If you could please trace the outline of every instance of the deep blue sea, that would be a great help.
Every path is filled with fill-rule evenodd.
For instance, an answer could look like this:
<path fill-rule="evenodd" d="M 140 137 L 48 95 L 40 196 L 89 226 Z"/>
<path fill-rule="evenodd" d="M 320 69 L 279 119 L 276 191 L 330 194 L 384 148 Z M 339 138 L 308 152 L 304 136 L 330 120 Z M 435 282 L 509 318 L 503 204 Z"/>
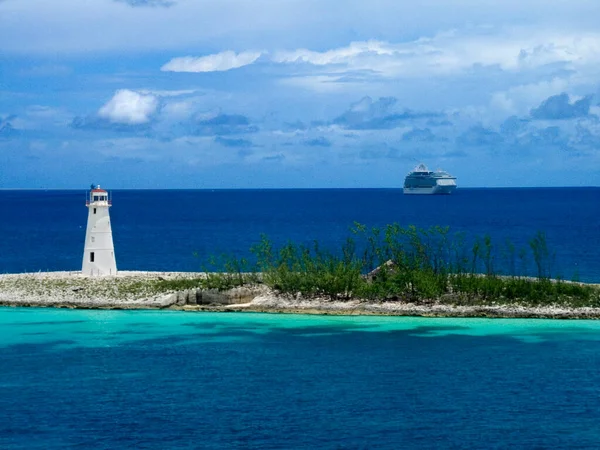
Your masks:
<path fill-rule="evenodd" d="M 537 448 L 600 448 L 600 321 L 441 319 L 385 317 L 342 317 L 158 311 L 78 311 L 54 309 L 0 308 L 0 449 L 126 448 L 145 449 L 244 448 L 288 449 Z M 276 242 L 317 240 L 333 248 L 344 240 L 354 220 L 374 227 L 394 222 L 421 226 L 446 225 L 475 237 L 489 233 L 498 244 L 507 238 L 525 248 L 537 231 L 544 231 L 556 256 L 554 273 L 600 283 L 600 188 L 554 189 L 460 189 L 452 196 L 404 196 L 396 190 L 114 191 L 111 215 L 118 267 L 127 270 L 198 271 L 209 256 L 226 252 L 244 256 L 264 232 Z M 80 270 L 87 211 L 83 191 L 0 191 L 0 272 Z"/>
<path fill-rule="evenodd" d="M 350 235 L 349 229 L 355 221 L 375 227 L 396 222 L 404 226 L 412 224 L 422 227 L 438 225 L 449 226 L 452 233 L 465 232 L 471 239 L 489 233 L 498 249 L 498 266 L 502 265 L 500 249 L 507 238 L 518 248 L 528 248 L 528 242 L 539 231 L 546 233 L 549 248 L 556 255 L 552 273 L 563 278 L 600 282 L 600 188 L 541 188 L 537 189 L 459 189 L 451 196 L 405 196 L 397 189 L 234 190 L 114 190 L 111 220 L 118 268 L 122 270 L 201 271 L 210 257 L 226 253 L 248 257 L 250 248 L 264 233 L 277 243 L 318 241 L 335 249 Z M 0 237 L 0 273 L 69 270 L 80 270 L 87 215 L 84 191 L 30 191 L 0 191 Z M 529 269 L 534 267 L 530 258 Z"/>

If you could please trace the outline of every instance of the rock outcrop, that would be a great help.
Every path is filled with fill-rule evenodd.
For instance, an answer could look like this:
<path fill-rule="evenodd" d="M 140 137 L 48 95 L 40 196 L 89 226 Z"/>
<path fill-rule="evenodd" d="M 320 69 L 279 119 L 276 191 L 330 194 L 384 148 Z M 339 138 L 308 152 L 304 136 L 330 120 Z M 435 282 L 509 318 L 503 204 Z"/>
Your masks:
<path fill-rule="evenodd" d="M 214 289 L 196 289 L 179 291 L 170 295 L 171 304 L 177 306 L 183 306 L 206 305 L 218 306 L 240 304 L 244 304 L 252 301 L 260 292 L 259 288 L 255 287 L 238 287 L 232 289 L 221 291 Z"/>

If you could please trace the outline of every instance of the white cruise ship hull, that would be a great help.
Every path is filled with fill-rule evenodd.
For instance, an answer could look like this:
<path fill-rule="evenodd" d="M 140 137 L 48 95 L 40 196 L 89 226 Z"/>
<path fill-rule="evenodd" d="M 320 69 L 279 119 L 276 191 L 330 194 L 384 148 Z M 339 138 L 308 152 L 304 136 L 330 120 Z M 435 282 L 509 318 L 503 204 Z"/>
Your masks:
<path fill-rule="evenodd" d="M 444 195 L 445 194 L 450 194 L 456 189 L 456 185 L 451 185 L 441 186 L 437 185 L 432 187 L 403 187 L 403 194 L 431 195 L 438 194 Z"/>
<path fill-rule="evenodd" d="M 405 177 L 403 192 L 405 194 L 419 194 L 423 195 L 442 194 L 451 194 L 456 188 L 456 178 L 452 176 L 448 173 L 440 170 L 433 172 L 428 170 L 424 164 L 420 164 L 411 172 Z"/>

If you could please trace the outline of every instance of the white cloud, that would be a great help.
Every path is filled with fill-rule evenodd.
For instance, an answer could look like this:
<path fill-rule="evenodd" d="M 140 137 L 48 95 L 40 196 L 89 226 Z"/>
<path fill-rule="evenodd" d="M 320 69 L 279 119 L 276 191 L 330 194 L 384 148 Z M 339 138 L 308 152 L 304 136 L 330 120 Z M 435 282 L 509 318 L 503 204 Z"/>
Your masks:
<path fill-rule="evenodd" d="M 242 67 L 253 63 L 261 56 L 261 52 L 255 52 L 251 51 L 243 52 L 237 54 L 232 51 L 225 51 L 220 53 L 199 57 L 194 57 L 190 56 L 173 58 L 173 59 L 161 67 L 161 71 L 182 72 L 203 72 L 226 71 L 233 69 Z"/>
<path fill-rule="evenodd" d="M 557 62 L 571 63 L 577 66 L 600 63 L 600 33 L 572 34 L 514 29 L 508 30 L 481 27 L 459 32 L 454 30 L 407 42 L 393 43 L 375 40 L 359 42 L 353 42 L 346 46 L 320 52 L 303 49 L 275 52 L 270 59 L 277 63 L 305 63 L 317 66 L 339 66 L 338 71 L 347 69 L 356 70 L 373 70 L 385 77 L 435 75 L 446 75 L 460 72 L 478 65 L 485 66 L 496 66 L 509 71 L 518 71 L 530 69 Z"/>
<path fill-rule="evenodd" d="M 482 70 L 493 71 L 498 70 L 514 74 L 531 74 L 528 80 L 544 78 L 539 73 L 552 71 L 549 65 L 555 64 L 555 70 L 561 68 L 577 72 L 578 77 L 593 80 L 600 71 L 600 33 L 574 32 L 513 27 L 485 27 L 481 26 L 436 33 L 431 36 L 403 42 L 389 42 L 377 39 L 353 42 L 345 46 L 318 51 L 301 48 L 294 50 L 249 51 L 237 53 L 230 50 L 202 57 L 177 57 L 162 66 L 162 71 L 189 72 L 203 72 L 224 71 L 261 62 L 282 65 L 288 77 L 279 77 L 280 83 L 324 93 L 346 92 L 362 85 L 373 87 L 376 82 L 383 83 L 400 78 L 404 79 L 421 80 L 425 77 L 456 77 Z M 493 101 L 506 110 L 515 109 L 509 100 L 499 96 Z M 264 66 L 256 70 L 266 70 Z"/>
<path fill-rule="evenodd" d="M 151 115 L 155 113 L 158 107 L 158 99 L 154 95 L 148 94 L 141 94 L 137 92 L 125 89 L 117 91 L 113 97 L 98 111 L 98 116 L 114 123 L 134 125 L 146 123 L 150 120 Z"/>
<path fill-rule="evenodd" d="M 393 45 L 374 40 L 363 42 L 353 42 L 348 46 L 329 50 L 322 52 L 311 51 L 306 49 L 300 49 L 293 51 L 285 51 L 277 52 L 273 55 L 272 60 L 279 63 L 306 62 L 315 65 L 342 64 L 348 64 L 354 58 L 361 54 L 382 55 L 393 55 L 396 51 Z"/>

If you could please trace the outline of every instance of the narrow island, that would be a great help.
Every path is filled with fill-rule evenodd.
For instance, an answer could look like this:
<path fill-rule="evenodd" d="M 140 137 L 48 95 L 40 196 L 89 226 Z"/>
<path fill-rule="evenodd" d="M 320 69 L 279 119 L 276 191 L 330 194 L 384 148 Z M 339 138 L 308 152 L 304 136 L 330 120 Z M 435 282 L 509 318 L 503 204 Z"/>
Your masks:
<path fill-rule="evenodd" d="M 497 247 L 488 235 L 468 241 L 463 233 L 450 234 L 448 227 L 419 228 L 394 224 L 381 228 L 371 228 L 355 223 L 349 236 L 338 250 L 323 249 L 317 241 L 310 244 L 289 243 L 276 247 L 265 235 L 251 250 L 253 261 L 228 256 L 212 261 L 211 266 L 218 269 L 199 272 L 151 272 L 119 271 L 116 275 L 99 277 L 87 276 L 80 272 L 48 272 L 0 275 L 0 306 L 13 306 L 112 309 L 165 309 L 191 311 L 235 311 L 314 314 L 462 317 L 600 319 L 600 286 L 565 280 L 552 274 L 554 255 L 548 248 L 545 235 L 539 231 L 521 250 L 508 241 Z"/>

